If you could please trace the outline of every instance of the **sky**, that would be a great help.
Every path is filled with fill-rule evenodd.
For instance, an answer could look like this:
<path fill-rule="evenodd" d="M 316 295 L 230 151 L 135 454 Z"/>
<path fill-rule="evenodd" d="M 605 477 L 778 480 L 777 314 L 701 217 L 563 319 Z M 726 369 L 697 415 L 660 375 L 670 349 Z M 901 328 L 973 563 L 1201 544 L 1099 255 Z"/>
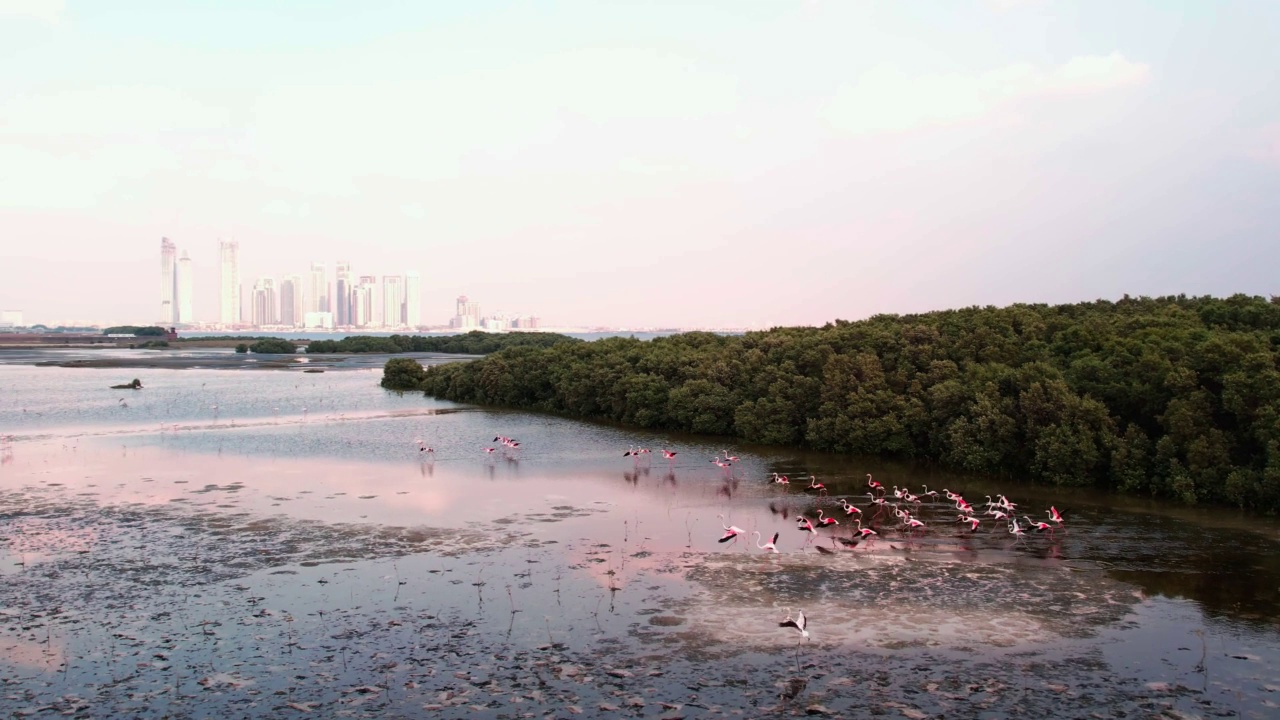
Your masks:
<path fill-rule="evenodd" d="M 239 240 L 242 280 L 304 272 L 311 262 L 350 261 L 354 274 L 422 273 L 425 323 L 446 323 L 459 293 L 481 302 L 482 311 L 535 314 L 551 325 L 638 327 L 769 327 L 967 306 L 1174 294 L 1280 294 L 1280 3 L 1264 0 L 853 0 L 593 1 L 80 0 L 0 0 L 0 309 L 23 310 L 27 322 L 152 322 L 158 314 L 160 237 L 170 237 L 194 259 L 197 320 L 217 320 L 217 239 Z"/>

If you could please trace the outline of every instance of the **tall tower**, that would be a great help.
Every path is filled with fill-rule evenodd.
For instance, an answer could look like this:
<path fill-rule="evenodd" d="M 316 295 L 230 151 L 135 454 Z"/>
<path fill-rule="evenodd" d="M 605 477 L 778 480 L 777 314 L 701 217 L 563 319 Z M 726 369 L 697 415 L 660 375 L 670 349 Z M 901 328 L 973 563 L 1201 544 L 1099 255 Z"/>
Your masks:
<path fill-rule="evenodd" d="M 166 237 L 162 237 L 161 244 L 160 312 L 158 317 L 161 324 L 166 327 L 174 325 L 177 317 L 177 308 L 175 302 L 176 279 L 175 274 L 176 245 Z"/>
<path fill-rule="evenodd" d="M 234 325 L 241 322 L 241 295 L 238 258 L 238 242 L 226 240 L 220 240 L 220 270 L 221 274 L 220 293 L 220 310 L 219 321 L 224 325 Z"/>
<path fill-rule="evenodd" d="M 351 302 L 352 288 L 349 262 L 340 261 L 335 264 L 335 290 L 333 299 L 334 311 L 334 317 L 336 325 L 342 327 L 353 325 L 351 309 Z"/>
<path fill-rule="evenodd" d="M 193 322 L 193 283 L 192 264 L 187 252 L 184 249 L 176 267 L 177 307 L 176 320 L 177 324 L 189 324 Z"/>
<path fill-rule="evenodd" d="M 421 323 L 421 277 L 417 271 L 409 271 L 404 278 L 404 301 L 405 307 L 404 324 L 415 330 Z"/>
<path fill-rule="evenodd" d="M 279 324 L 286 326 L 300 327 L 304 325 L 305 316 L 303 298 L 303 281 L 301 276 L 295 274 L 282 277 L 279 287 L 280 303 Z"/>
<path fill-rule="evenodd" d="M 383 276 L 383 327 L 398 327 L 404 325 L 404 289 L 403 278 L 399 276 Z"/>
<path fill-rule="evenodd" d="M 255 326 L 275 325 L 279 323 L 278 308 L 278 302 L 274 280 L 269 277 L 262 277 L 255 283 L 252 295 L 252 321 Z"/>
<path fill-rule="evenodd" d="M 312 263 L 310 271 L 310 281 L 308 291 L 307 308 L 308 312 L 331 312 L 329 287 L 327 281 L 326 269 L 324 263 Z"/>
<path fill-rule="evenodd" d="M 379 295 L 377 291 L 377 276 L 360 276 L 353 298 L 353 306 L 354 324 L 359 327 L 368 328 L 381 326 L 381 307 L 379 303 Z"/>

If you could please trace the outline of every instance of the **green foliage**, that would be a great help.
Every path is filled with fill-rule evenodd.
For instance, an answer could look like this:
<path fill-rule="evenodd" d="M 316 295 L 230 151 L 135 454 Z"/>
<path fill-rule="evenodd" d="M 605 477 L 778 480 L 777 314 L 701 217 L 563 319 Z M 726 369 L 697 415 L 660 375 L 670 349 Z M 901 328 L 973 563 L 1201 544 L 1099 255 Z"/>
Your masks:
<path fill-rule="evenodd" d="M 249 345 L 246 343 L 240 343 L 235 346 L 235 352 L 241 354 L 248 353 L 249 349 Z"/>
<path fill-rule="evenodd" d="M 644 342 L 624 338 L 504 349 L 478 361 L 431 367 L 417 384 L 429 394 L 461 402 L 519 407 L 656 428 L 737 436 L 748 441 L 931 460 L 957 469 L 1022 476 L 1060 485 L 1088 485 L 1193 503 L 1218 503 L 1280 512 L 1280 300 L 1238 295 L 1223 299 L 1208 297 L 1125 298 L 1116 302 L 974 308 L 905 316 L 877 316 L 861 322 L 837 321 L 820 328 L 780 328 L 733 337 L 693 332 Z"/>
<path fill-rule="evenodd" d="M 164 336 L 168 333 L 165 328 L 157 326 L 115 326 L 106 328 L 101 332 L 105 335 L 116 334 L 131 334 L 139 336 Z"/>
<path fill-rule="evenodd" d="M 380 383 L 383 388 L 402 391 L 419 389 L 426 376 L 426 372 L 418 362 L 410 358 L 392 358 L 384 365 L 384 376 Z"/>
<path fill-rule="evenodd" d="M 559 334 L 534 332 L 492 333 L 473 331 L 466 334 L 447 336 L 395 335 L 385 337 L 361 335 L 349 336 L 340 340 L 320 340 L 311 342 L 307 348 L 307 354 L 344 353 L 380 353 L 429 352 L 484 355 L 508 348 L 521 347 L 545 348 L 560 343 L 580 343 L 580 340 Z"/>
<path fill-rule="evenodd" d="M 260 339 L 248 346 L 248 350 L 253 353 L 276 354 L 292 354 L 296 352 L 296 347 L 292 342 L 279 338 L 270 337 Z"/>

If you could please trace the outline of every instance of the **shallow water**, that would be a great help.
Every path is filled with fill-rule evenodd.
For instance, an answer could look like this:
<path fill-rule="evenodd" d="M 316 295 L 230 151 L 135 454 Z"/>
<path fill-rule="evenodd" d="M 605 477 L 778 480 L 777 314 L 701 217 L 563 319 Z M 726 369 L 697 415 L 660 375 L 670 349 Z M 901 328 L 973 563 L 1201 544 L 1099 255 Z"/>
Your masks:
<path fill-rule="evenodd" d="M 1229 511 L 1184 508 L 949 474 L 876 461 L 760 448 L 726 448 L 743 457 L 728 473 L 708 462 L 723 442 L 655 435 L 531 414 L 480 409 L 380 390 L 377 370 L 314 373 L 213 370 L 119 370 L 0 366 L 0 437 L 0 506 L 0 712 L 159 717 L 322 715 L 506 717 L 781 715 L 804 714 L 931 716 L 1275 717 L 1280 696 L 1280 530 L 1274 522 Z M 1007 493 L 1022 513 L 1041 519 L 1052 503 L 1068 517 L 1064 529 L 1017 539 L 992 520 L 967 533 L 946 501 L 923 502 L 913 511 L 927 529 L 910 537 L 867 501 L 867 472 L 885 484 L 961 491 L 981 509 L 987 494 Z M 881 536 L 850 551 L 834 539 L 852 534 L 836 495 L 849 494 Z M 824 498 L 764 481 L 773 472 L 818 477 L 832 492 Z M 758 550 L 756 537 L 718 543 L 727 524 L 779 537 L 777 556 Z M 796 516 L 821 510 L 842 522 L 815 534 L 796 530 Z M 790 608 L 805 611 L 811 638 L 778 625 Z M 659 457 L 636 464 L 621 455 L 632 443 L 654 448 Z M 495 434 L 519 438 L 521 449 L 485 455 Z M 143 391 L 108 390 L 136 374 Z M 662 446 L 679 451 L 674 463 L 660 459 Z"/>

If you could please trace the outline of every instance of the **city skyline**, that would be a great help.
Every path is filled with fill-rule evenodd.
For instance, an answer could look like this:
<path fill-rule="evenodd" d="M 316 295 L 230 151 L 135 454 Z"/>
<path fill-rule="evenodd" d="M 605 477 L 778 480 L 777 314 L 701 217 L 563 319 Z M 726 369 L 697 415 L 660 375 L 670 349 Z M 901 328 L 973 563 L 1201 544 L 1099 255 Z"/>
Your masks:
<path fill-rule="evenodd" d="M 0 72 L 0 228 L 0 307 L 24 310 L 29 322 L 154 321 L 157 311 L 155 260 L 133 250 L 141 238 L 169 237 L 191 254 L 194 318 L 218 316 L 217 236 L 238 239 L 243 293 L 265 274 L 309 272 L 295 257 L 350 261 L 353 277 L 371 270 L 416 268 L 424 273 L 424 323 L 440 324 L 458 294 L 485 298 L 486 307 L 532 308 L 554 325 L 729 327 L 805 324 L 973 305 L 1077 301 L 1130 295 L 1276 293 L 1280 242 L 1280 94 L 1278 88 L 1280 4 L 1245 0 L 1105 3 L 1064 0 L 958 0 L 954 2 L 817 2 L 628 4 L 374 3 L 357 7 L 328 1 L 230 4 L 26 0 L 0 17 L 0 39 L 10 72 Z"/>
<path fill-rule="evenodd" d="M 422 326 L 422 274 L 411 269 L 400 274 L 363 275 L 359 287 L 351 284 L 351 262 L 335 261 L 331 276 L 326 262 L 310 261 L 305 283 L 300 273 L 259 275 L 247 292 L 240 275 L 240 245 L 238 241 L 219 238 L 218 320 L 195 317 L 192 308 L 194 301 L 192 261 L 186 248 L 177 260 L 177 245 L 167 237 L 161 239 L 160 290 L 160 324 L 167 326 L 271 326 L 309 328 L 416 328 Z M 363 303 L 363 312 L 356 316 L 356 303 Z"/>

